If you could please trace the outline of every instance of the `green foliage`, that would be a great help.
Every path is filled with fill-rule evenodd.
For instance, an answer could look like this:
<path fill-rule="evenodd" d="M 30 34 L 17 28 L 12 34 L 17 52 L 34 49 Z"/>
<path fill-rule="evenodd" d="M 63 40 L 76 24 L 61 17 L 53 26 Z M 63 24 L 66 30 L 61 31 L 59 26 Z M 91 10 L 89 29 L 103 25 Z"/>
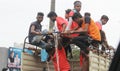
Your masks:
<path fill-rule="evenodd" d="M 68 54 L 68 58 L 70 60 L 77 60 L 78 62 L 79 59 L 80 51 L 79 47 L 77 47 L 73 45 L 72 46 L 72 52 L 73 58 L 71 59 L 69 58 L 70 56 L 70 54 Z"/>

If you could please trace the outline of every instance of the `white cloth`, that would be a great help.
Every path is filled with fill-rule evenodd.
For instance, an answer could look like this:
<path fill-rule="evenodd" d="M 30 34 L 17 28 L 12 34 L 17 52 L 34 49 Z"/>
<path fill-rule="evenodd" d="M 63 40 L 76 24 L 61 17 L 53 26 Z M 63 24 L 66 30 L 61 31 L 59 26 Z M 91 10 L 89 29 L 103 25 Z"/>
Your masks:
<path fill-rule="evenodd" d="M 56 21 L 55 20 L 55 24 L 53 28 L 53 32 L 59 32 L 59 29 L 58 29 Z"/>
<path fill-rule="evenodd" d="M 68 25 L 67 26 L 65 30 L 65 31 L 70 30 L 71 24 L 72 26 L 72 20 L 73 22 L 72 17 L 69 17 Z"/>

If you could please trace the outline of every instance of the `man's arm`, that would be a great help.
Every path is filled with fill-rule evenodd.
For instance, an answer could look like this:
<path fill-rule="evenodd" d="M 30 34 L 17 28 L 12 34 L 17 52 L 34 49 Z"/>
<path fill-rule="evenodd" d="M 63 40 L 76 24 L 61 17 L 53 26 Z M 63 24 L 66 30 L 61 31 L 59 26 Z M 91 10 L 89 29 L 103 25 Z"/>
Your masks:
<path fill-rule="evenodd" d="M 87 33 L 88 32 L 88 28 L 89 24 L 85 24 L 85 28 L 78 27 L 80 28 L 77 29 L 70 32 L 72 33 L 83 33 L 81 32 Z"/>
<path fill-rule="evenodd" d="M 35 26 L 33 24 L 31 27 L 31 31 L 30 29 L 31 33 L 38 35 L 40 35 L 42 33 L 35 31 Z"/>
<path fill-rule="evenodd" d="M 62 32 L 64 32 L 66 27 L 66 24 L 64 22 L 62 25 L 63 28 Z"/>

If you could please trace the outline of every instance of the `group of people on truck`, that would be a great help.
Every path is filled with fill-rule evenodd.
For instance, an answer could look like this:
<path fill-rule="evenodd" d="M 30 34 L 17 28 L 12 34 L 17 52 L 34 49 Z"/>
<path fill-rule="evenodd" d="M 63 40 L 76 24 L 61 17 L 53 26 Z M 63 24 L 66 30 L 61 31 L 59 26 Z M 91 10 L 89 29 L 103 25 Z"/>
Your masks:
<path fill-rule="evenodd" d="M 67 53 L 69 50 L 71 58 L 73 57 L 72 54 L 72 50 L 70 46 L 70 44 L 74 44 L 80 48 L 81 49 L 80 54 L 80 63 L 81 71 L 89 71 L 88 60 L 86 59 L 89 59 L 89 55 L 88 57 L 89 52 L 91 49 L 89 48 L 90 44 L 94 44 L 94 43 L 103 45 L 104 48 L 101 49 L 105 51 L 105 49 L 109 48 L 109 46 L 106 40 L 105 34 L 103 30 L 102 29 L 102 25 L 104 25 L 108 22 L 109 18 L 105 15 L 103 15 L 99 21 L 95 22 L 94 21 L 91 17 L 89 12 L 86 12 L 83 17 L 80 12 L 81 10 L 81 5 L 82 5 L 81 1 L 75 1 L 74 4 L 74 9 L 69 9 L 65 10 L 65 19 L 57 15 L 56 12 L 52 12 L 54 11 L 49 12 L 47 16 L 53 23 L 50 24 L 54 24 L 54 27 L 52 29 L 52 31 L 42 31 L 42 27 L 41 22 L 42 22 L 44 17 L 44 13 L 40 12 L 38 12 L 36 19 L 37 19 L 36 21 L 31 23 L 29 30 L 29 43 L 36 45 L 42 48 L 43 49 L 45 49 L 48 55 L 48 57 L 47 61 L 52 60 L 56 71 L 70 71 L 70 65 L 67 59 Z M 57 43 L 55 40 L 56 33 L 58 34 L 57 37 Z M 85 62 L 84 64 L 82 63 Z M 58 46 L 55 46 L 56 45 Z"/>

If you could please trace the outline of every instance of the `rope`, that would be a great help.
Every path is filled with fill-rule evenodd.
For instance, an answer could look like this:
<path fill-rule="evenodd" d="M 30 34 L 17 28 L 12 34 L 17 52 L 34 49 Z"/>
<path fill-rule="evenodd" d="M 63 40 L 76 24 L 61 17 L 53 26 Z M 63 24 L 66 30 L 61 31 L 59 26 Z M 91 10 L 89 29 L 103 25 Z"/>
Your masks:
<path fill-rule="evenodd" d="M 57 63 L 57 70 L 60 71 L 59 65 L 59 61 L 58 50 L 58 34 L 56 33 L 54 34 L 55 38 L 54 36 L 55 40 L 54 38 L 55 44 L 55 51 Z"/>
<path fill-rule="evenodd" d="M 48 71 L 50 71 L 49 62 L 48 61 L 46 62 L 47 64 Z"/>

